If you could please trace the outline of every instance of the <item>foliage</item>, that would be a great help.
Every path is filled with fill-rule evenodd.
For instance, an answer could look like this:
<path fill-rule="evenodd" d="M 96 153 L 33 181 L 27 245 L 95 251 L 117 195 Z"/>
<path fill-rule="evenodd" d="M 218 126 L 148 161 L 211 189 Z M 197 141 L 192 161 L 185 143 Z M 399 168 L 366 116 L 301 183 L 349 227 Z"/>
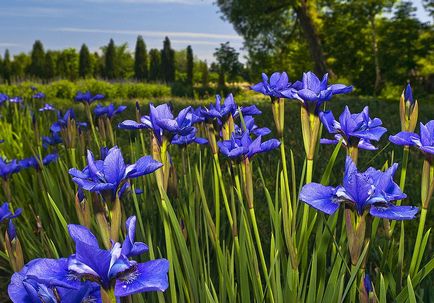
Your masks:
<path fill-rule="evenodd" d="M 147 80 L 148 78 L 148 63 L 146 47 L 145 43 L 142 36 L 138 36 L 136 43 L 134 62 L 134 73 L 135 79 L 139 80 L 140 81 Z"/>

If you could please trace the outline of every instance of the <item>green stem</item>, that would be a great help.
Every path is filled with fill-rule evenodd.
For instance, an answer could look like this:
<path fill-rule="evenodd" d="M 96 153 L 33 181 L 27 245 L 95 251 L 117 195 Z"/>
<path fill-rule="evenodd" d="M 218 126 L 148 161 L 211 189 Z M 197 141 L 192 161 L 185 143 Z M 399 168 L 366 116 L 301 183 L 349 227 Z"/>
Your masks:
<path fill-rule="evenodd" d="M 409 272 L 409 276 L 414 277 L 418 269 L 417 266 L 417 261 L 421 252 L 420 251 L 420 247 L 423 235 L 426 218 L 427 213 L 427 209 L 426 208 L 422 208 L 421 210 L 421 214 L 419 222 L 418 230 L 415 245 L 412 256 Z"/>
<path fill-rule="evenodd" d="M 229 203 L 227 196 L 222 174 L 218 156 L 218 154 L 213 154 L 214 161 L 220 185 L 220 187 L 228 218 L 229 223 L 231 227 L 232 234 L 234 238 L 235 245 L 237 253 L 239 253 L 239 247 L 238 234 L 236 226 L 234 226 L 234 223 L 230 208 Z"/>
<path fill-rule="evenodd" d="M 172 238 L 170 228 L 168 222 L 168 216 L 169 216 L 167 207 L 166 202 L 163 198 L 161 202 L 164 213 L 163 223 L 166 242 L 166 249 L 167 257 L 169 261 L 170 265 L 169 270 L 168 276 L 169 274 L 169 280 L 171 299 L 172 302 L 177 302 L 177 297 L 175 284 L 175 280 L 173 264 L 173 260 L 174 255 L 172 249 Z"/>
<path fill-rule="evenodd" d="M 92 116 L 90 109 L 90 105 L 87 103 L 85 103 L 85 108 L 88 119 L 91 126 L 92 134 L 93 132 L 94 139 L 97 145 L 98 149 L 100 149 L 100 145 L 99 143 L 98 136 L 97 136 L 94 124 Z"/>
<path fill-rule="evenodd" d="M 301 233 L 300 238 L 302 238 L 305 234 L 307 229 L 309 213 L 309 205 L 305 203 L 304 202 L 303 213 L 301 229 Z M 313 163 L 314 163 L 313 159 L 307 159 L 306 179 L 306 184 L 308 184 L 312 182 L 313 167 Z"/>
<path fill-rule="evenodd" d="M 218 165 L 214 162 L 213 168 L 214 182 L 215 203 L 215 207 L 216 225 L 216 235 L 217 241 L 220 237 L 220 211 L 220 195 L 219 180 L 216 165 Z"/>
<path fill-rule="evenodd" d="M 402 163 L 401 169 L 400 182 L 399 186 L 402 192 L 404 192 L 406 179 L 407 170 L 409 153 L 409 146 L 405 146 L 403 150 L 403 154 Z M 389 236 L 390 237 L 393 235 L 394 229 L 396 225 L 397 220 L 393 220 L 390 227 Z M 398 200 L 396 203 L 397 206 L 401 206 L 402 200 Z"/>

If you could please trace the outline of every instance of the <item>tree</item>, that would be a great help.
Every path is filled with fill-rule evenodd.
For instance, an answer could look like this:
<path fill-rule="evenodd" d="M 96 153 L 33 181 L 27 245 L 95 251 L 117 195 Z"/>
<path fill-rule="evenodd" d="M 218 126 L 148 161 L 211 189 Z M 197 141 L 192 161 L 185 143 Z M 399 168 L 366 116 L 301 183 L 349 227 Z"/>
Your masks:
<path fill-rule="evenodd" d="M 94 52 L 93 55 L 92 59 L 94 68 L 93 71 L 93 77 L 96 78 L 102 78 L 104 73 L 104 65 L 103 60 L 98 53 L 99 52 Z"/>
<path fill-rule="evenodd" d="M 206 61 L 201 63 L 201 81 L 202 87 L 208 87 L 209 81 L 209 75 L 207 63 Z"/>
<path fill-rule="evenodd" d="M 1 75 L 4 81 L 8 84 L 12 83 L 11 82 L 11 76 L 12 71 L 11 66 L 10 54 L 8 49 L 5 50 L 4 59 L 2 65 L 2 75 Z"/>
<path fill-rule="evenodd" d="M 215 49 L 214 56 L 216 59 L 218 66 L 219 76 L 219 80 L 218 84 L 220 88 L 225 86 L 226 76 L 227 74 L 229 77 L 229 81 L 234 81 L 242 67 L 241 63 L 239 61 L 239 54 L 234 48 L 230 46 L 229 42 L 221 43 L 220 47 Z"/>
<path fill-rule="evenodd" d="M 171 83 L 175 81 L 175 58 L 174 51 L 171 47 L 170 41 L 168 37 L 165 37 L 165 39 L 163 43 L 163 48 L 161 51 L 161 67 L 162 79 L 167 83 Z"/>
<path fill-rule="evenodd" d="M 75 49 L 71 48 L 63 50 L 59 53 L 59 54 L 57 58 L 57 73 L 61 78 L 66 79 L 73 80 L 77 79 L 78 75 L 78 54 L 77 54 Z"/>
<path fill-rule="evenodd" d="M 135 51 L 134 66 L 134 76 L 136 80 L 141 80 L 139 81 L 147 80 L 148 78 L 148 62 L 146 46 L 142 36 L 138 36 L 136 43 Z"/>
<path fill-rule="evenodd" d="M 425 8 L 434 19 L 434 0 L 423 0 L 423 3 Z"/>
<path fill-rule="evenodd" d="M 245 40 L 245 45 L 249 53 L 273 53 L 296 41 L 293 37 L 295 27 L 300 28 L 309 49 L 310 56 L 314 63 L 314 69 L 316 73 L 323 74 L 331 71 L 326 61 L 318 27 L 320 23 L 318 10 L 317 1 L 299 0 L 271 0 L 267 1 L 257 0 L 217 0 L 217 3 L 225 19 L 232 23 L 235 29 Z"/>
<path fill-rule="evenodd" d="M 187 84 L 189 85 L 193 85 L 193 52 L 191 47 L 190 44 L 187 48 L 186 54 L 187 64 Z"/>
<path fill-rule="evenodd" d="M 31 54 L 31 64 L 29 68 L 29 71 L 30 75 L 40 79 L 44 79 L 44 75 L 45 55 L 43 45 L 41 41 L 37 40 L 36 40 L 33 46 Z"/>
<path fill-rule="evenodd" d="M 23 52 L 16 55 L 14 55 L 14 58 L 11 65 L 11 73 L 12 77 L 11 78 L 15 80 L 24 80 L 28 74 L 28 71 L 31 63 L 31 59 L 29 55 Z"/>
<path fill-rule="evenodd" d="M 56 56 L 55 52 L 51 51 L 47 51 L 45 57 L 45 79 L 48 80 L 52 80 L 56 75 Z"/>
<path fill-rule="evenodd" d="M 109 43 L 105 51 L 105 58 L 104 62 L 105 62 L 104 70 L 104 74 L 107 79 L 114 79 L 115 77 L 115 68 L 116 52 L 115 45 L 113 39 L 110 39 Z"/>
<path fill-rule="evenodd" d="M 153 81 L 157 81 L 161 79 L 160 64 L 161 66 L 160 51 L 156 49 L 151 49 L 149 53 L 150 60 L 149 79 L 149 80 Z"/>
<path fill-rule="evenodd" d="M 84 43 L 81 47 L 79 54 L 79 69 L 78 73 L 80 78 L 86 78 L 92 76 L 93 72 L 92 60 L 88 47 Z"/>

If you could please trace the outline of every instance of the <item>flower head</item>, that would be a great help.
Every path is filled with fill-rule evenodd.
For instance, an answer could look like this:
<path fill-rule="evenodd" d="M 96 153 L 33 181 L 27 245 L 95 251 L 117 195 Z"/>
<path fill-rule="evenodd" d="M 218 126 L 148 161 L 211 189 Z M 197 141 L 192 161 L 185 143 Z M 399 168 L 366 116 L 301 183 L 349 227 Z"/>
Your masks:
<path fill-rule="evenodd" d="M 328 74 L 324 75 L 321 81 L 319 79 L 314 73 L 309 71 L 309 72 L 303 74 L 303 78 L 301 84 L 295 89 L 284 94 L 285 97 L 298 99 L 305 104 L 314 103 L 317 110 L 322 103 L 331 99 L 333 95 L 340 94 L 345 94 L 350 92 L 353 90 L 353 86 L 347 86 L 342 84 L 338 84 L 328 85 Z"/>
<path fill-rule="evenodd" d="M 140 123 L 132 120 L 126 120 L 119 124 L 118 128 L 127 129 L 150 129 L 160 144 L 165 137 L 171 144 L 183 144 L 187 142 L 195 142 L 196 138 L 195 136 L 197 129 L 193 126 L 194 122 L 198 122 L 197 114 L 194 114 L 190 106 L 180 111 L 177 117 L 174 116 L 169 105 L 165 104 L 159 105 L 155 107 L 150 103 L 150 115 L 141 117 Z"/>
<path fill-rule="evenodd" d="M 7 101 L 9 98 L 6 94 L 0 93 L 0 105 Z"/>
<path fill-rule="evenodd" d="M 35 93 L 32 97 L 32 98 L 37 99 L 41 99 L 45 98 L 45 94 L 41 92 L 39 92 Z"/>
<path fill-rule="evenodd" d="M 26 264 L 21 271 L 13 274 L 11 281 L 8 287 L 8 293 L 11 300 L 15 303 L 22 302 L 51 303 L 62 302 L 68 303 L 81 302 L 101 302 L 100 290 L 98 284 L 91 282 L 81 282 L 71 277 L 68 268 L 68 259 L 62 258 L 60 259 L 35 259 Z"/>
<path fill-rule="evenodd" d="M 406 220 L 413 219 L 418 211 L 418 207 L 406 206 L 395 206 L 392 201 L 400 200 L 406 198 L 406 195 L 401 191 L 399 186 L 392 180 L 398 166 L 396 163 L 384 172 L 375 169 L 371 167 L 364 172 L 359 172 L 350 157 L 347 157 L 343 184 L 337 187 L 326 186 L 316 183 L 305 184 L 300 193 L 299 199 L 312 207 L 329 215 L 335 213 L 341 203 L 355 210 L 359 215 L 363 215 L 367 211 L 373 216 L 394 220 Z"/>
<path fill-rule="evenodd" d="M 221 141 L 217 143 L 219 147 L 222 154 L 228 157 L 233 160 L 241 160 L 244 158 L 251 158 L 256 154 L 266 152 L 276 148 L 280 145 L 279 141 L 275 139 L 267 140 L 269 141 L 262 142 L 262 138 L 263 137 L 259 136 L 254 140 L 251 139 L 250 134 L 247 129 L 240 138 L 236 138 L 233 134 L 230 140 Z"/>
<path fill-rule="evenodd" d="M 115 106 L 112 102 L 111 104 L 107 106 L 103 106 L 100 104 L 97 105 L 94 110 L 96 117 L 104 116 L 104 115 L 111 119 L 113 117 L 118 114 L 119 114 L 124 111 L 127 107 L 122 105 L 117 108 Z"/>
<path fill-rule="evenodd" d="M 327 144 L 337 144 L 342 138 L 344 146 L 354 146 L 362 149 L 373 150 L 378 149 L 371 144 L 371 140 L 375 141 L 379 141 L 381 137 L 387 130 L 386 128 L 382 127 L 382 121 L 378 118 L 371 119 L 369 116 L 369 108 L 366 106 L 361 113 L 355 114 L 350 113 L 348 106 L 346 106 L 343 113 L 340 116 L 338 122 L 334 117 L 332 111 L 320 112 L 319 116 L 323 124 L 330 134 L 334 134 L 335 140 L 321 139 L 320 143 Z"/>
<path fill-rule="evenodd" d="M 150 291 L 163 291 L 167 289 L 168 285 L 167 273 L 170 265 L 166 259 L 159 259 L 150 261 L 143 263 L 138 263 L 127 258 L 130 256 L 141 254 L 147 250 L 147 246 L 143 243 L 139 242 L 134 242 L 135 222 L 135 217 L 130 217 L 127 221 L 127 229 L 128 233 L 122 247 L 120 243 L 114 243 L 110 251 L 101 249 L 95 236 L 84 226 L 69 224 L 68 229 L 71 237 L 74 241 L 76 245 L 76 253 L 69 258 L 68 263 L 68 271 L 77 279 L 89 280 L 97 283 L 106 289 L 110 289 L 114 283 L 114 294 L 118 297 L 127 296 L 136 293 Z"/>
<path fill-rule="evenodd" d="M 42 108 L 39 108 L 40 113 L 41 112 L 46 111 L 54 111 L 55 109 L 53 105 L 47 103 L 46 102 Z"/>
<path fill-rule="evenodd" d="M 21 170 L 21 166 L 19 164 L 15 159 L 8 162 L 4 160 L 4 159 L 0 157 L 0 177 L 6 179 L 13 174 L 18 172 Z"/>
<path fill-rule="evenodd" d="M 23 168 L 27 168 L 32 167 L 36 169 L 40 169 L 41 167 L 41 163 L 44 167 L 45 166 L 58 159 L 58 154 L 52 153 L 54 154 L 49 154 L 43 158 L 42 159 L 34 157 L 35 156 L 31 157 L 19 161 L 20 166 Z"/>
<path fill-rule="evenodd" d="M 251 116 L 245 116 L 244 119 L 245 126 L 249 133 L 253 134 L 256 136 L 263 136 L 268 134 L 272 132 L 269 128 L 265 127 L 260 128 L 260 127 L 256 125 L 253 117 Z M 236 124 L 234 126 L 235 130 L 234 131 L 234 136 L 238 138 L 241 138 L 243 134 L 243 127 L 241 127 Z"/>
<path fill-rule="evenodd" d="M 0 206 L 0 224 L 2 223 L 6 223 L 11 219 L 18 217 L 22 213 L 22 209 L 20 208 L 16 209 L 14 213 L 11 212 L 9 208 L 9 204 L 6 202 Z"/>
<path fill-rule="evenodd" d="M 397 134 L 389 137 L 389 140 L 393 143 L 397 145 L 408 146 L 414 146 L 426 155 L 434 155 L 434 119 L 425 124 L 420 123 L 420 135 L 412 132 L 408 132 L 404 131 Z"/>
<path fill-rule="evenodd" d="M 22 103 L 23 101 L 23 99 L 21 97 L 17 96 L 16 97 L 10 98 L 9 101 L 11 103 Z"/>
<path fill-rule="evenodd" d="M 141 158 L 134 164 L 126 165 L 120 149 L 116 146 L 109 150 L 104 160 L 95 160 L 92 152 L 88 150 L 87 157 L 88 166 L 85 167 L 83 171 L 73 168 L 69 169 L 69 174 L 73 177 L 73 181 L 79 185 L 82 189 L 93 192 L 98 192 L 104 197 L 113 200 L 116 198 L 117 193 L 120 197 L 124 190 L 129 186 L 128 179 L 132 178 L 136 178 L 153 172 L 162 166 L 160 162 L 153 160 L 151 156 L 145 156 Z"/>
<path fill-rule="evenodd" d="M 53 132 L 59 132 L 63 129 L 67 127 L 71 120 L 75 120 L 75 114 L 72 108 L 66 111 L 64 115 L 59 111 L 58 112 L 58 121 L 52 124 L 51 128 L 49 129 Z M 82 122 L 80 122 L 76 121 L 76 125 L 79 127 L 86 127 L 88 123 Z"/>
<path fill-rule="evenodd" d="M 251 89 L 255 91 L 269 96 L 273 98 L 292 98 L 294 88 L 297 88 L 301 84 L 298 80 L 296 83 L 292 84 L 289 80 L 288 76 L 286 72 L 278 73 L 280 72 L 276 72 L 271 75 L 270 80 L 265 73 L 262 73 L 262 81 L 252 86 Z"/>
<path fill-rule="evenodd" d="M 84 103 L 91 104 L 92 102 L 101 100 L 105 98 L 105 96 L 101 94 L 92 95 L 90 92 L 91 91 L 88 91 L 84 93 L 80 91 L 76 93 L 75 100 L 75 101 Z"/>

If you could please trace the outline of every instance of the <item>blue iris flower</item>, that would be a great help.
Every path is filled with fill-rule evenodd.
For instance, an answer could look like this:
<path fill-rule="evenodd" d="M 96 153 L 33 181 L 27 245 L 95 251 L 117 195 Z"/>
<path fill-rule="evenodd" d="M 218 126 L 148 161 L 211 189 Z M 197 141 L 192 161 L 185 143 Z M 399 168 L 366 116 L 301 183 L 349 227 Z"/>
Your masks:
<path fill-rule="evenodd" d="M 0 159 L 0 177 L 3 177 L 1 178 L 6 179 L 13 174 L 18 172 L 21 170 L 21 166 L 19 165 L 18 161 L 14 159 L 14 160 L 9 161 L 9 162 L 4 159 L 1 156 Z"/>
<path fill-rule="evenodd" d="M 314 73 L 309 71 L 309 72 L 303 74 L 303 78 L 301 84 L 297 84 L 297 86 L 292 90 L 283 93 L 284 97 L 298 99 L 306 105 L 310 103 L 315 104 L 316 110 L 326 101 L 329 101 L 333 95 L 340 94 L 345 94 L 350 92 L 353 90 L 353 86 L 347 86 L 342 84 L 338 84 L 328 85 L 328 74 L 324 75 L 321 81 L 319 79 Z"/>
<path fill-rule="evenodd" d="M 0 93 L 0 105 L 7 101 L 9 98 L 6 94 Z"/>
<path fill-rule="evenodd" d="M 104 115 L 111 119 L 112 118 L 116 115 L 119 114 L 125 110 L 126 110 L 127 107 L 123 105 L 122 105 L 117 108 L 115 106 L 112 102 L 110 105 L 106 106 L 99 104 L 95 107 L 94 112 L 96 116 L 97 117 L 104 116 Z"/>
<path fill-rule="evenodd" d="M 216 119 L 220 125 L 224 124 L 231 114 L 233 117 L 237 117 L 239 114 L 239 110 L 237 104 L 236 104 L 232 94 L 229 94 L 226 98 L 222 104 L 220 95 L 216 95 L 216 102 L 213 104 L 211 103 L 208 108 L 201 108 L 201 114 L 205 119 L 210 121 Z M 241 112 L 243 116 L 254 115 L 258 115 L 262 112 L 254 105 L 245 107 L 241 107 Z"/>
<path fill-rule="evenodd" d="M 40 113 L 41 112 L 46 111 L 54 111 L 55 109 L 53 105 L 47 103 L 46 102 L 42 108 L 39 108 Z"/>
<path fill-rule="evenodd" d="M 52 132 L 59 132 L 63 129 L 67 127 L 70 120 L 75 120 L 75 114 L 72 108 L 66 111 L 64 115 L 62 115 L 61 111 L 58 111 L 58 121 L 52 124 L 52 125 L 50 129 Z M 80 122 L 76 121 L 76 125 L 79 127 L 86 127 L 88 123 L 82 122 Z"/>
<path fill-rule="evenodd" d="M 98 192 L 105 198 L 115 199 L 119 190 L 119 196 L 121 196 L 124 190 L 129 186 L 128 179 L 132 178 L 136 178 L 153 172 L 162 166 L 160 162 L 153 160 L 151 156 L 140 157 L 135 164 L 126 165 L 120 149 L 116 146 L 108 151 L 104 160 L 95 160 L 92 152 L 88 150 L 87 155 L 87 160 L 88 164 L 83 171 L 73 168 L 69 169 L 69 174 L 73 177 L 72 180 L 82 189 L 93 192 Z"/>
<path fill-rule="evenodd" d="M 84 93 L 80 91 L 76 93 L 75 100 L 75 101 L 84 103 L 91 104 L 92 102 L 101 100 L 105 98 L 105 96 L 101 94 L 92 95 L 90 92 L 91 91 L 88 91 Z"/>
<path fill-rule="evenodd" d="M 11 300 L 15 303 L 29 302 L 34 303 L 55 303 L 59 302 L 66 303 L 71 303 L 102 302 L 101 298 L 99 284 L 92 282 L 81 282 L 73 277 L 70 273 L 68 267 L 68 259 L 62 258 L 60 259 L 35 259 L 26 264 L 21 271 L 13 274 L 11 281 L 8 287 L 8 293 Z"/>
<path fill-rule="evenodd" d="M 269 96 L 273 98 L 293 98 L 293 94 L 294 90 L 301 87 L 301 82 L 298 81 L 293 84 L 290 82 L 288 76 L 286 72 L 278 73 L 280 72 L 276 72 L 271 75 L 270 80 L 265 73 L 262 73 L 262 81 L 252 86 L 251 89 L 255 91 Z"/>
<path fill-rule="evenodd" d="M 22 103 L 23 101 L 23 99 L 21 97 L 17 96 L 16 97 L 10 98 L 9 101 L 11 103 Z"/>
<path fill-rule="evenodd" d="M 14 213 L 13 214 L 9 208 L 9 204 L 6 202 L 0 206 L 0 224 L 2 223 L 6 223 L 10 220 L 17 217 L 22 214 L 22 209 L 20 208 L 16 209 Z"/>
<path fill-rule="evenodd" d="M 44 148 L 48 148 L 48 146 L 52 145 L 56 145 L 62 143 L 62 139 L 59 132 L 52 132 L 52 135 L 50 136 L 43 136 L 42 139 L 42 143 Z"/>
<path fill-rule="evenodd" d="M 430 155 L 434 155 L 434 119 L 425 124 L 420 123 L 420 135 L 416 134 L 417 133 L 402 131 L 395 135 L 389 137 L 389 140 L 393 143 L 397 145 L 405 146 L 406 145 L 415 147 L 421 151 L 425 154 Z"/>
<path fill-rule="evenodd" d="M 44 167 L 45 166 L 58 159 L 58 154 L 52 153 L 54 154 L 49 154 L 43 158 L 41 159 L 37 159 L 37 158 L 33 156 L 19 161 L 19 165 L 23 168 L 27 168 L 32 167 L 36 169 L 40 169 L 41 167 L 41 163 Z"/>
<path fill-rule="evenodd" d="M 76 245 L 76 253 L 71 256 L 68 261 L 68 267 L 70 274 L 78 279 L 90 280 L 96 282 L 106 289 L 110 289 L 114 283 L 114 293 L 116 297 L 122 297 L 137 293 L 149 291 L 165 291 L 168 286 L 168 280 L 167 275 L 169 268 L 169 262 L 165 259 L 159 259 L 150 261 L 143 263 L 137 263 L 127 257 L 141 254 L 147 250 L 147 246 L 143 243 L 139 242 L 134 242 L 135 224 L 135 217 L 130 217 L 127 221 L 127 229 L 128 233 L 122 247 L 120 243 L 114 243 L 111 250 L 104 250 L 100 248 L 96 237 L 85 227 L 78 225 L 68 225 L 69 232 Z"/>
<path fill-rule="evenodd" d="M 245 130 L 241 137 L 237 137 L 233 135 L 230 140 L 221 141 L 217 142 L 221 153 L 227 157 L 233 160 L 242 160 L 245 158 L 252 158 L 256 154 L 266 152 L 272 150 L 280 146 L 280 141 L 273 139 L 263 142 L 262 141 L 262 137 L 260 136 L 253 140 L 251 139 L 250 134 L 248 130 Z"/>
<path fill-rule="evenodd" d="M 265 127 L 260 128 L 260 127 L 255 124 L 255 119 L 251 116 L 245 116 L 244 119 L 245 126 L 249 133 L 253 134 L 256 136 L 263 136 L 267 135 L 272 132 L 269 128 Z M 234 126 L 234 136 L 237 138 L 241 138 L 243 134 L 243 127 L 241 127 L 236 124 Z"/>
<path fill-rule="evenodd" d="M 35 93 L 32 97 L 32 98 L 37 99 L 41 99 L 45 98 L 45 94 L 41 92 L 39 92 Z"/>
<path fill-rule="evenodd" d="M 173 144 L 183 144 L 187 142 L 196 142 L 195 137 L 197 130 L 193 125 L 194 123 L 199 121 L 197 117 L 193 112 L 190 106 L 180 111 L 177 117 L 174 116 L 169 105 L 165 104 L 159 105 L 155 107 L 150 103 L 150 115 L 141 117 L 141 121 L 139 123 L 132 120 L 126 120 L 119 124 L 118 128 L 125 129 L 148 129 L 152 130 L 155 136 L 161 145 L 164 136 Z"/>
<path fill-rule="evenodd" d="M 300 193 L 299 199 L 316 209 L 330 215 L 336 212 L 340 205 L 342 203 L 356 211 L 359 215 L 363 215 L 367 210 L 372 216 L 394 220 L 406 220 L 413 219 L 418 211 L 418 207 L 408 206 L 397 206 L 390 202 L 403 199 L 407 197 L 400 189 L 398 185 L 393 181 L 393 177 L 397 169 L 397 164 L 392 165 L 389 169 L 384 172 L 377 170 L 372 167 L 361 173 L 357 170 L 356 166 L 350 157 L 347 157 L 343 185 L 336 187 L 322 185 L 318 183 L 305 184 Z"/>
<path fill-rule="evenodd" d="M 353 114 L 350 113 L 348 106 L 346 106 L 338 121 L 334 117 L 333 113 L 330 111 L 320 112 L 319 115 L 321 121 L 330 134 L 334 134 L 335 140 L 321 139 L 321 144 L 337 144 L 342 138 L 344 146 L 353 146 L 368 150 L 376 150 L 377 148 L 371 144 L 371 141 L 379 141 L 381 137 L 387 130 L 386 128 L 382 127 L 382 121 L 378 118 L 371 119 L 369 116 L 369 108 L 366 106 L 361 113 Z"/>

